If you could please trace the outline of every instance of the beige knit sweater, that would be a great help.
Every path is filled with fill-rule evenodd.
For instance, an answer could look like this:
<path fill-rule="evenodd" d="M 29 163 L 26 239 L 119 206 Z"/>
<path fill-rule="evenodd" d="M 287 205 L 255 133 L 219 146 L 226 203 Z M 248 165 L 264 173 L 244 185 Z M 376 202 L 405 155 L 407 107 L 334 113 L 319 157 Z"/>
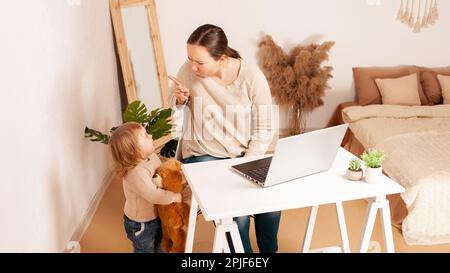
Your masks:
<path fill-rule="evenodd" d="M 157 216 L 155 212 L 154 204 L 169 204 L 175 201 L 177 196 L 175 193 L 159 188 L 153 183 L 152 178 L 157 168 L 162 164 L 156 154 L 152 154 L 147 161 L 143 161 L 137 165 L 134 169 L 130 170 L 123 179 L 123 187 L 126 200 L 124 210 L 125 215 L 132 220 L 139 222 L 146 222 L 155 219 Z"/>
<path fill-rule="evenodd" d="M 177 111 L 186 110 L 184 119 L 182 141 L 182 157 L 209 155 L 221 158 L 264 154 L 268 149 L 274 135 L 273 125 L 272 100 L 269 85 L 264 75 L 258 67 L 249 64 L 242 60 L 237 80 L 225 87 L 211 78 L 199 78 L 195 76 L 188 61 L 181 67 L 177 75 L 177 79 L 190 90 L 190 99 L 186 106 L 176 106 L 176 99 L 174 95 L 175 86 L 171 87 L 170 98 L 172 104 Z"/>

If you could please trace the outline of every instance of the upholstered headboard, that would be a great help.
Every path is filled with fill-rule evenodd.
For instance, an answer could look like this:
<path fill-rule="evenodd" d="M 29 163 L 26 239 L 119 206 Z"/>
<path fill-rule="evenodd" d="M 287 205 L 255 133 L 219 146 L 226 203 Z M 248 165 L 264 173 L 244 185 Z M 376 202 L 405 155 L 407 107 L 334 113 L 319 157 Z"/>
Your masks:
<path fill-rule="evenodd" d="M 381 104 L 382 102 L 382 97 L 379 89 L 374 79 L 394 79 L 410 75 L 416 72 L 418 84 L 417 84 L 421 105 L 432 105 L 442 103 L 442 91 L 439 82 L 437 78 L 437 74 L 450 75 L 450 66 L 446 67 L 433 68 L 408 65 L 403 66 L 387 67 L 353 67 L 353 73 L 358 105 Z"/>

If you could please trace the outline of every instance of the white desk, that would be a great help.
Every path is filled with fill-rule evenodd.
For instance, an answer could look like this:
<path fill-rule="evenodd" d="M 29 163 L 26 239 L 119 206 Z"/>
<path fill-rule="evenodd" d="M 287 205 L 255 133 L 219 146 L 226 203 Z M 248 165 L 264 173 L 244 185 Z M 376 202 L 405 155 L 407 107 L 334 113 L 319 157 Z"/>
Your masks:
<path fill-rule="evenodd" d="M 312 207 L 303 244 L 303 251 L 308 252 L 319 205 L 335 203 L 338 216 L 343 248 L 344 252 L 350 252 L 342 202 L 359 199 L 370 199 L 367 210 L 365 224 L 360 245 L 360 252 L 367 252 L 368 247 L 374 224 L 377 210 L 381 210 L 384 235 L 387 252 L 394 252 L 389 206 L 386 195 L 404 192 L 404 188 L 384 175 L 379 184 L 369 184 L 363 181 L 352 182 L 346 179 L 345 174 L 349 160 L 355 156 L 341 147 L 330 170 L 263 189 L 230 170 L 230 166 L 266 156 L 251 157 L 186 164 L 182 168 L 193 193 L 190 214 L 186 246 L 186 253 L 192 252 L 193 241 L 198 207 L 199 206 L 205 219 L 209 221 L 213 220 L 216 224 L 213 252 L 225 252 L 229 251 L 225 233 L 230 232 L 236 252 L 243 252 L 243 248 L 236 223 L 231 219 L 235 217 L 274 211 L 306 207 Z"/>

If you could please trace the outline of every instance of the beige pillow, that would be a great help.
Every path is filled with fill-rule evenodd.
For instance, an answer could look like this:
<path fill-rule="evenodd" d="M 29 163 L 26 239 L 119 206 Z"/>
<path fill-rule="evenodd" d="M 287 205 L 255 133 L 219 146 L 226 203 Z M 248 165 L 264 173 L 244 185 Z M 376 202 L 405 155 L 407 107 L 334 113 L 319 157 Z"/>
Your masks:
<path fill-rule="evenodd" d="M 450 104 L 450 76 L 438 75 L 437 76 L 442 90 L 443 102 L 445 104 Z"/>
<path fill-rule="evenodd" d="M 380 91 L 375 82 L 375 79 L 379 78 L 380 79 L 388 78 L 392 79 L 405 76 L 418 72 L 419 68 L 415 66 L 397 66 L 393 67 L 352 67 L 356 92 L 357 96 L 358 105 L 380 104 L 382 103 Z M 428 105 L 428 100 L 423 92 L 418 76 L 418 90 L 422 105 Z M 436 82 L 438 85 L 437 80 L 436 78 Z"/>
<path fill-rule="evenodd" d="M 375 79 L 375 81 L 381 94 L 383 104 L 408 105 L 421 105 L 421 103 L 418 88 L 418 81 L 417 72 L 407 76 L 393 79 Z"/>

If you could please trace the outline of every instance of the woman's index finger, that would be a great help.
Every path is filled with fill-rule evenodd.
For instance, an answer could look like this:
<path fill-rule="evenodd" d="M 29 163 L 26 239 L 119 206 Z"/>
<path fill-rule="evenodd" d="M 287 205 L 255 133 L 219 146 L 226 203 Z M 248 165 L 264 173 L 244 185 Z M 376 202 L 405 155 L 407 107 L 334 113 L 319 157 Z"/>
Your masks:
<path fill-rule="evenodd" d="M 176 78 L 170 75 L 167 77 L 174 82 L 174 83 L 178 85 L 182 85 L 182 83 Z"/>

